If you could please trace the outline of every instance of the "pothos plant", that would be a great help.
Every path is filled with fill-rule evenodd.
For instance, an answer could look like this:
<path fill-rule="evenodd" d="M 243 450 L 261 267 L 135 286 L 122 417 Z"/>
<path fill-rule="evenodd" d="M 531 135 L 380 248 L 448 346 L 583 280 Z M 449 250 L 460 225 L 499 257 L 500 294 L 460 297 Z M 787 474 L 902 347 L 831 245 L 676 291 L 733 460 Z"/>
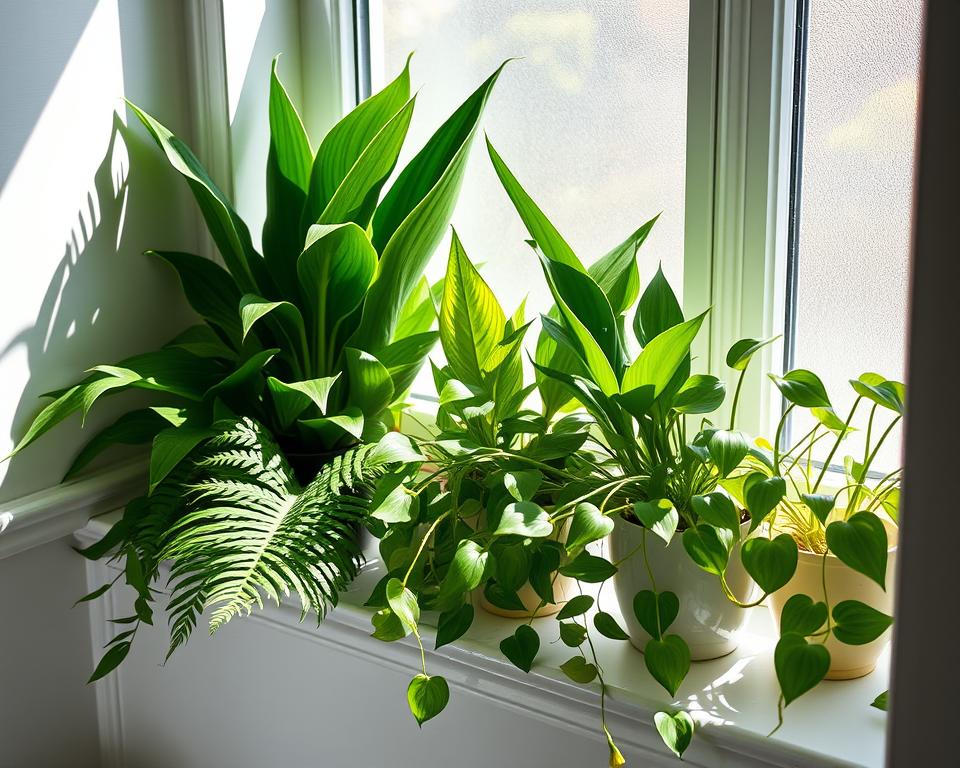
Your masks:
<path fill-rule="evenodd" d="M 423 271 L 444 232 L 458 194 L 472 140 L 499 68 L 461 105 L 382 193 L 396 166 L 417 99 L 410 95 L 408 64 L 394 81 L 348 114 L 328 132 L 314 152 L 299 115 L 277 75 L 276 59 L 270 76 L 269 113 L 270 140 L 266 171 L 267 210 L 260 255 L 244 222 L 186 144 L 143 109 L 129 105 L 178 173 L 187 180 L 224 265 L 187 253 L 148 252 L 177 271 L 187 300 L 202 320 L 159 350 L 93 368 L 80 383 L 55 393 L 14 450 L 18 453 L 72 413 L 86 414 L 100 397 L 134 387 L 155 396 L 150 406 L 126 414 L 90 440 L 67 473 L 72 477 L 105 448 L 116 443 L 151 443 L 148 493 L 128 503 L 122 518 L 84 555 L 124 560 L 125 581 L 138 592 L 133 615 L 113 620 L 129 626 L 112 640 L 92 679 L 100 678 L 124 659 L 140 623 L 150 623 L 160 563 L 170 559 L 170 653 L 186 640 L 204 609 L 211 609 L 211 633 L 234 616 L 293 591 L 319 620 L 354 576 L 361 556 L 356 534 L 377 477 L 394 465 L 421 458 L 403 437 L 389 431 L 392 406 L 401 400 L 435 341 L 434 313 Z M 110 582 L 83 599 L 94 599 L 111 587 Z"/>

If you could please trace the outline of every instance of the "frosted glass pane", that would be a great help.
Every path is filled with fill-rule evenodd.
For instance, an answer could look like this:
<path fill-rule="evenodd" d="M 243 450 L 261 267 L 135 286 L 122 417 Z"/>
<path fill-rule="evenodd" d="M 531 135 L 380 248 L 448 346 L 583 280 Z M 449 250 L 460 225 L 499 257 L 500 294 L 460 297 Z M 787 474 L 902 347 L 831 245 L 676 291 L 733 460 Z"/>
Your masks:
<path fill-rule="evenodd" d="M 483 127 L 510 167 L 586 264 L 592 262 L 657 213 L 664 212 L 641 252 L 642 277 L 648 280 L 660 260 L 678 295 L 681 289 L 688 14 L 688 0 L 610 0 L 594 3 L 540 0 L 463 1 L 447 0 L 384 0 L 372 8 L 373 81 L 376 89 L 401 69 L 408 52 L 415 51 L 412 67 L 413 88 L 421 87 L 404 163 L 453 109 L 507 57 L 526 57 L 507 66 L 488 105 Z M 537 258 L 523 241 L 528 235 L 501 187 L 479 136 L 453 222 L 468 254 L 481 268 L 508 314 L 528 295 L 528 319 L 551 306 Z M 429 273 L 435 279 L 443 274 L 448 248 L 446 242 L 438 250 Z"/>
<path fill-rule="evenodd" d="M 821 374 L 838 412 L 845 416 L 855 397 L 846 381 L 870 370 L 903 381 L 913 160 L 922 0 L 812 0 L 810 7 L 806 107 L 804 120 L 801 213 L 799 235 L 796 365 Z M 878 458 L 879 469 L 896 467 L 900 459 L 900 435 L 897 429 Z M 806 433 L 804 422 L 795 425 L 800 434 Z"/>

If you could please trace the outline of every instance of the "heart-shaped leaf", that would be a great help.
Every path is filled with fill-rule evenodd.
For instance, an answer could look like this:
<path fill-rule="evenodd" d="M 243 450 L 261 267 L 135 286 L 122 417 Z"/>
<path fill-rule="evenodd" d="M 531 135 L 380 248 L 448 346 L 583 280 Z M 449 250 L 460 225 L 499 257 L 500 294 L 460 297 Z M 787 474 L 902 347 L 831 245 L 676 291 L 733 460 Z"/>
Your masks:
<path fill-rule="evenodd" d="M 798 550 L 796 542 L 791 535 L 784 533 L 771 540 L 760 537 L 747 539 L 741 549 L 741 559 L 743 566 L 764 592 L 768 594 L 776 591 L 788 583 L 796 571 L 798 560 Z"/>
<path fill-rule="evenodd" d="M 819 631 L 827 621 L 828 615 L 828 609 L 824 602 L 814 602 L 809 596 L 802 594 L 795 594 L 785 603 L 781 612 L 780 623 L 780 631 L 781 635 L 792 633 L 804 636 L 809 636 Z"/>
<path fill-rule="evenodd" d="M 497 548 L 495 552 L 496 570 L 496 580 L 503 589 L 509 592 L 515 592 L 527 582 L 531 571 L 531 559 L 528 547 L 522 542 Z"/>
<path fill-rule="evenodd" d="M 445 707 L 449 700 L 449 688 L 445 679 L 440 676 L 430 676 L 423 674 L 418 674 L 411 681 L 408 687 L 407 698 L 410 710 L 420 726 L 425 722 L 439 714 Z"/>
<path fill-rule="evenodd" d="M 883 524 L 877 516 L 870 512 L 857 512 L 848 521 L 836 521 L 827 526 L 826 535 L 828 547 L 844 564 L 870 578 L 885 590 L 888 540 Z"/>
<path fill-rule="evenodd" d="M 577 616 L 587 612 L 594 605 L 594 598 L 588 595 L 577 595 L 568 601 L 556 616 L 557 620 L 563 620 Z"/>
<path fill-rule="evenodd" d="M 522 471 L 513 471 L 504 473 L 504 485 L 512 497 L 517 501 L 527 501 L 531 500 L 543 481 L 543 476 L 541 472 L 537 470 L 526 470 Z"/>
<path fill-rule="evenodd" d="M 735 370 L 745 370 L 754 354 L 759 350 L 777 340 L 780 336 L 776 336 L 765 340 L 760 341 L 749 338 L 742 339 L 733 344 L 728 351 L 726 357 L 726 364 Z"/>
<path fill-rule="evenodd" d="M 830 654 L 824 645 L 819 643 L 809 644 L 802 636 L 795 634 L 788 634 L 781 637 L 776 646 L 774 658 L 776 673 L 784 700 L 786 706 L 818 684 L 825 676 L 830 666 Z"/>
<path fill-rule="evenodd" d="M 520 669 L 525 672 L 529 672 L 540 647 L 540 640 L 536 630 L 525 624 L 518 627 L 513 635 L 502 640 L 499 647 L 504 656 Z"/>
<path fill-rule="evenodd" d="M 373 614 L 371 621 L 374 628 L 373 637 L 384 642 L 392 642 L 404 638 L 410 633 L 408 629 L 393 611 L 389 608 L 384 608 Z"/>
<path fill-rule="evenodd" d="M 526 607 L 517 594 L 515 590 L 509 590 L 495 581 L 489 580 L 484 588 L 484 598 L 493 605 L 503 610 L 520 611 L 525 611 Z"/>
<path fill-rule="evenodd" d="M 702 569 L 716 575 L 722 574 L 726 567 L 732 542 L 732 532 L 705 524 L 701 524 L 684 531 L 682 538 L 683 546 L 693 561 Z"/>
<path fill-rule="evenodd" d="M 469 539 L 465 539 L 460 542 L 432 607 L 437 610 L 447 610 L 462 601 L 463 595 L 479 586 L 486 572 L 490 555 L 477 543 Z"/>
<path fill-rule="evenodd" d="M 575 560 L 559 569 L 561 574 L 588 583 L 600 583 L 612 577 L 617 571 L 617 567 L 603 557 L 595 556 L 583 551 Z"/>
<path fill-rule="evenodd" d="M 553 586 L 560 561 L 560 553 L 555 547 L 540 547 L 532 555 L 529 581 L 534 590 L 544 603 L 550 605 L 555 603 Z"/>
<path fill-rule="evenodd" d="M 715 430 L 708 441 L 708 450 L 722 478 L 727 477 L 740 463 L 746 455 L 749 449 L 749 443 L 746 437 L 742 432 L 726 430 Z"/>
<path fill-rule="evenodd" d="M 570 647 L 577 647 L 583 643 L 586 638 L 586 628 L 575 622 L 560 622 L 559 625 L 560 638 L 563 643 Z"/>
<path fill-rule="evenodd" d="M 830 408 L 831 404 L 825 388 L 818 376 L 809 370 L 797 369 L 786 373 L 782 378 L 772 374 L 768 374 L 785 398 L 795 405 L 808 408 Z"/>
<path fill-rule="evenodd" d="M 689 648 L 683 639 L 677 635 L 667 634 L 661 640 L 653 639 L 647 642 L 644 651 L 645 662 L 649 672 L 673 697 L 689 670 L 691 661 Z"/>
<path fill-rule="evenodd" d="M 529 501 L 509 503 L 503 511 L 498 526 L 492 535 L 496 536 L 509 535 L 519 535 L 532 538 L 542 538 L 550 535 L 553 531 L 553 525 L 550 521 L 548 513 L 541 506 Z"/>
<path fill-rule="evenodd" d="M 822 525 L 826 526 L 826 522 L 836 503 L 836 497 L 832 494 L 802 494 L 801 499 L 807 505 Z"/>
<path fill-rule="evenodd" d="M 734 536 L 739 536 L 739 515 L 732 500 L 725 493 L 714 492 L 704 496 L 692 496 L 691 504 L 700 521 L 719 528 L 724 528 L 734 532 Z"/>
<path fill-rule="evenodd" d="M 687 414 L 701 414 L 710 413 L 719 408 L 725 398 L 725 385 L 714 376 L 697 374 L 689 377 L 674 397 L 672 403 L 672 408 L 676 411 Z"/>
<path fill-rule="evenodd" d="M 594 626 L 602 635 L 608 638 L 618 640 L 628 640 L 629 636 L 620 626 L 616 620 L 611 614 L 600 611 L 594 615 Z"/>
<path fill-rule="evenodd" d="M 841 642 L 851 645 L 861 645 L 869 643 L 877 639 L 891 626 L 893 618 L 860 601 L 854 600 L 845 600 L 834 606 L 832 613 L 835 624 L 833 631 L 836 638 Z"/>
<path fill-rule="evenodd" d="M 634 513 L 643 526 L 662 539 L 666 544 L 670 543 L 679 523 L 679 516 L 672 503 L 667 498 L 645 502 L 637 502 L 634 506 Z"/>
<path fill-rule="evenodd" d="M 591 682 L 597 677 L 597 669 L 595 665 L 587 662 L 582 656 L 578 655 L 573 657 L 561 664 L 560 668 L 572 681 L 582 684 L 586 684 Z"/>
<path fill-rule="evenodd" d="M 453 642 L 462 637 L 472 624 L 474 617 L 474 606 L 467 603 L 458 608 L 442 613 L 439 618 L 435 645 L 436 649 Z"/>
<path fill-rule="evenodd" d="M 656 713 L 654 717 L 656 727 L 665 745 L 680 758 L 691 742 L 694 730 L 694 721 L 686 711 L 680 711 L 674 714 L 662 711 Z"/>
<path fill-rule="evenodd" d="M 386 597 L 390 608 L 403 625 L 407 635 L 411 632 L 416 633 L 420 615 L 420 609 L 415 595 L 397 578 L 392 578 L 386 585 Z"/>
<path fill-rule="evenodd" d="M 777 506 L 786 494 L 786 483 L 784 478 L 776 476 L 752 482 L 746 486 L 745 497 L 746 504 L 751 517 L 750 531 L 755 530 L 762 522 Z"/>
<path fill-rule="evenodd" d="M 633 602 L 634 613 L 644 630 L 655 639 L 661 639 L 662 635 L 675 620 L 679 610 L 679 599 L 675 593 L 668 591 L 656 593 L 650 590 L 642 590 L 635 595 Z"/>
<path fill-rule="evenodd" d="M 594 504 L 584 502 L 576 505 L 571 521 L 566 543 L 567 552 L 571 553 L 592 542 L 604 538 L 613 530 L 614 524 L 613 520 L 602 514 Z"/>
<path fill-rule="evenodd" d="M 875 373 L 864 373 L 856 380 L 851 380 L 850 383 L 854 390 L 860 395 L 895 413 L 902 414 L 904 409 L 905 389 L 902 383 L 885 379 L 882 375 Z"/>

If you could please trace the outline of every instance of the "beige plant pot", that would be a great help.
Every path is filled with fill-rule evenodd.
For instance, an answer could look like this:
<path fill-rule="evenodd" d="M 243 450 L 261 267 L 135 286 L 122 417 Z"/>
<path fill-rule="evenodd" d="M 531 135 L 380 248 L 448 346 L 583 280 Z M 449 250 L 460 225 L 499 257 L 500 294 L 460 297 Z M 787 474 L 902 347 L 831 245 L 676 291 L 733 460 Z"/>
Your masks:
<path fill-rule="evenodd" d="M 845 565 L 834 554 L 828 554 L 826 560 L 826 601 L 831 608 L 843 600 L 858 600 L 888 615 L 893 614 L 893 584 L 896 556 L 897 528 L 885 522 L 889 543 L 885 591 L 875 582 Z M 847 680 L 865 676 L 874 670 L 880 655 L 889 641 L 889 630 L 879 638 L 865 645 L 846 645 L 831 635 L 825 643 L 832 661 L 825 679 L 834 680 Z M 824 569 L 823 556 L 800 550 L 796 574 L 786 586 L 769 597 L 768 604 L 778 631 L 781 612 L 788 599 L 797 594 L 805 594 L 815 601 L 824 601 Z"/>
<path fill-rule="evenodd" d="M 717 577 L 700 569 L 685 552 L 679 532 L 667 546 L 657 535 L 646 532 L 646 553 L 659 592 L 673 591 L 679 599 L 679 614 L 667 631 L 682 637 L 689 647 L 692 660 L 699 661 L 719 658 L 737 649 L 739 633 L 747 617 L 746 610 L 732 603 L 724 594 Z M 613 560 L 620 563 L 618 572 L 614 577 L 614 587 L 631 643 L 642 651 L 650 637 L 637 620 L 633 608 L 634 597 L 639 591 L 653 589 L 640 548 L 644 528 L 618 516 L 609 542 Z M 738 543 L 731 553 L 726 575 L 728 586 L 742 603 L 754 599 L 756 586 L 741 564 Z M 749 523 L 741 525 L 741 539 L 747 535 Z"/>

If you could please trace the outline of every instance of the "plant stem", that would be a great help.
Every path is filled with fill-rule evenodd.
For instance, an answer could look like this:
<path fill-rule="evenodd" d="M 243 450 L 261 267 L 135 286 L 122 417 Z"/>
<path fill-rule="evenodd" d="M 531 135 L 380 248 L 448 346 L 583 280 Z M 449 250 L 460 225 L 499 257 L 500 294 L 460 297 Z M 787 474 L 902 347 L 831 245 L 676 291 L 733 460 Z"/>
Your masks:
<path fill-rule="evenodd" d="M 729 430 L 733 431 L 735 427 L 735 419 L 737 411 L 743 383 L 746 375 L 747 368 L 746 367 L 741 370 L 735 392 L 732 404 L 730 424 Z"/>
<path fill-rule="evenodd" d="M 863 396 L 858 396 L 855 401 L 847 418 L 844 423 L 844 427 L 839 433 L 833 447 L 827 457 L 816 480 L 810 493 L 815 493 L 819 487 L 841 442 L 845 437 L 857 408 Z"/>
<path fill-rule="evenodd" d="M 420 544 L 416 554 L 406 572 L 402 581 L 403 588 L 406 588 L 407 582 L 411 574 L 413 569 L 423 552 L 428 540 L 442 520 L 449 514 L 449 510 L 439 516 L 431 525 L 427 531 Z"/>

